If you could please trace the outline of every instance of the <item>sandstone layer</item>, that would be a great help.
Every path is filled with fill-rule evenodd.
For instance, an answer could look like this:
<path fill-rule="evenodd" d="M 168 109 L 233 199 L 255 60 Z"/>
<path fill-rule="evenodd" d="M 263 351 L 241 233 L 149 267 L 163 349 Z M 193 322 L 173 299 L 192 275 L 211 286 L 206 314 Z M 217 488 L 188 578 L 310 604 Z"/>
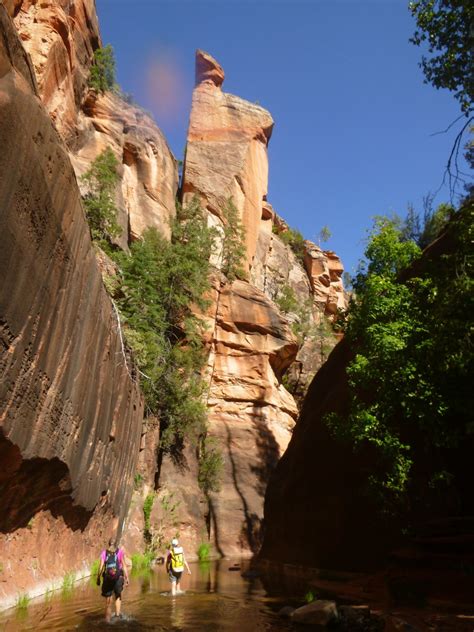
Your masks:
<path fill-rule="evenodd" d="M 110 148 L 118 160 L 121 179 L 116 191 L 116 203 L 118 210 L 118 222 L 122 229 L 122 235 L 116 242 L 125 249 L 131 240 L 136 239 L 150 226 L 169 236 L 169 223 L 175 214 L 175 200 L 178 183 L 177 164 L 162 133 L 148 113 L 122 96 L 120 90 L 99 94 L 89 88 L 88 81 L 94 52 L 101 44 L 94 0 L 49 0 L 45 2 L 34 2 L 30 0 L 18 0 L 10 10 L 26 50 L 31 56 L 37 79 L 39 94 L 61 136 L 66 143 L 78 178 L 86 172 L 95 158 L 105 149 Z"/>
<path fill-rule="evenodd" d="M 2 278 L 0 297 L 0 374 L 0 429 L 2 517 L 0 521 L 3 572 L 0 597 L 4 603 L 34 585 L 88 566 L 97 554 L 97 548 L 109 535 L 121 530 L 128 506 L 140 442 L 143 407 L 138 385 L 131 376 L 124 357 L 117 317 L 103 286 L 69 156 L 38 96 L 34 71 L 4 7 L 0 5 L 0 138 L 1 142 L 0 173 L 9 175 L 0 179 L 1 216 L 0 221 L 0 267 Z M 61 552 L 56 550 L 60 538 Z"/>
<path fill-rule="evenodd" d="M 196 53 L 196 85 L 193 94 L 183 176 L 183 197 L 185 202 L 194 195 L 198 195 L 219 226 L 222 222 L 224 209 L 228 200 L 232 199 L 239 212 L 242 223 L 246 230 L 246 265 L 250 268 L 255 254 L 263 203 L 267 196 L 268 173 L 267 147 L 273 127 L 273 121 L 269 112 L 263 108 L 231 94 L 224 93 L 221 88 L 224 77 L 223 69 L 211 56 L 201 50 Z"/>

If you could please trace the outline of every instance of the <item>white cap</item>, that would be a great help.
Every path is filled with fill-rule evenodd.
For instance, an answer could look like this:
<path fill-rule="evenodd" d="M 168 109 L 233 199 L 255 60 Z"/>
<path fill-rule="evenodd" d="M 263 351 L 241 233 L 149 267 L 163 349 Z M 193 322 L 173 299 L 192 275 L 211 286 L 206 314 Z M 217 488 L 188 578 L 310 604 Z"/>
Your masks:
<path fill-rule="evenodd" d="M 173 538 L 171 543 L 173 547 L 174 546 L 178 546 L 178 540 L 177 538 Z"/>

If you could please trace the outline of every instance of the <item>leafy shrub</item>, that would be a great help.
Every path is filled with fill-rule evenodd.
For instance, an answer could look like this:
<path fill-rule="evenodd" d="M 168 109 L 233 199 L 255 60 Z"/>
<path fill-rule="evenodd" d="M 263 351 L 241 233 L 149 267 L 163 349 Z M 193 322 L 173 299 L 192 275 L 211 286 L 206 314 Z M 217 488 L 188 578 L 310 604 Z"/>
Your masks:
<path fill-rule="evenodd" d="M 198 483 L 203 492 L 207 495 L 212 492 L 216 492 L 220 491 L 221 483 L 221 479 L 224 463 L 223 457 L 219 449 L 216 439 L 211 437 L 204 437 L 201 442 L 199 458 L 199 462 Z"/>
<path fill-rule="evenodd" d="M 89 80 L 89 86 L 99 92 L 103 93 L 114 88 L 115 86 L 115 61 L 114 52 L 112 46 L 109 44 L 102 48 L 97 48 L 94 52 L 93 65 L 91 66 Z"/>
<path fill-rule="evenodd" d="M 121 235 L 122 230 L 117 223 L 117 210 L 114 200 L 115 187 L 119 179 L 117 168 L 119 163 L 111 149 L 107 148 L 93 161 L 90 168 L 80 179 L 86 184 L 88 190 L 83 199 L 84 206 L 91 231 L 92 238 L 106 244 L 113 238 Z"/>
<path fill-rule="evenodd" d="M 208 542 L 204 542 L 199 545 L 197 553 L 199 561 L 202 562 L 206 562 L 209 560 L 210 554 L 210 545 Z"/>
<path fill-rule="evenodd" d="M 146 496 L 143 506 L 144 522 L 144 535 L 146 543 L 151 541 L 151 513 L 153 506 L 155 498 L 154 493 L 151 493 Z"/>
<path fill-rule="evenodd" d="M 297 315 L 299 304 L 294 291 L 292 287 L 285 283 L 279 290 L 278 294 L 275 299 L 275 302 L 278 306 L 281 311 L 287 314 L 293 313 Z"/>
<path fill-rule="evenodd" d="M 202 399 L 204 384 L 201 375 L 205 362 L 205 352 L 202 340 L 204 324 L 195 312 L 206 308 L 208 304 L 205 294 L 210 288 L 209 276 L 210 268 L 209 257 L 214 247 L 215 231 L 207 226 L 206 218 L 196 199 L 185 208 L 178 207 L 176 220 L 172 224 L 172 237 L 170 243 L 154 229 L 148 229 L 141 240 L 133 243 L 129 255 L 118 251 L 112 255 L 120 268 L 120 280 L 115 297 L 124 323 L 124 332 L 143 377 L 142 384 L 148 414 L 159 418 L 161 427 L 160 450 L 179 460 L 185 437 L 195 443 L 206 428 L 206 410 Z"/>
<path fill-rule="evenodd" d="M 140 473 L 136 473 L 134 476 L 134 487 L 135 491 L 137 491 L 141 489 L 143 485 L 144 479 L 143 481 L 143 477 Z"/>
<path fill-rule="evenodd" d="M 284 244 L 289 246 L 294 253 L 300 263 L 304 266 L 305 246 L 305 241 L 303 236 L 301 232 L 295 229 L 290 228 L 283 232 L 279 233 L 279 237 L 283 242 Z"/>
<path fill-rule="evenodd" d="M 148 551 L 143 554 L 140 553 L 136 553 L 131 556 L 132 568 L 133 571 L 138 571 L 147 569 L 151 568 L 156 555 L 152 551 Z"/>
<path fill-rule="evenodd" d="M 245 244 L 245 229 L 241 223 L 239 213 L 232 199 L 228 199 L 223 211 L 224 221 L 224 234 L 222 256 L 222 265 L 221 270 L 230 282 L 237 278 L 245 279 L 247 275 L 243 267 L 246 253 Z"/>
<path fill-rule="evenodd" d="M 429 489 L 442 486 L 446 489 L 455 484 L 455 477 L 451 476 L 453 450 L 468 442 L 472 430 L 470 422 L 473 407 L 471 381 L 473 367 L 472 344 L 473 285 L 472 238 L 472 208 L 468 205 L 455 215 L 449 226 L 451 249 L 440 258 L 427 258 L 415 268 L 419 274 L 407 274 L 410 264 L 420 258 L 420 247 L 413 241 L 407 241 L 396 222 L 383 217 L 377 220 L 366 251 L 368 262 L 359 272 L 354 282 L 357 299 L 351 304 L 346 334 L 357 353 L 347 370 L 350 389 L 350 412 L 347 420 L 331 414 L 326 420 L 335 435 L 374 455 L 375 463 L 369 482 L 373 490 L 382 500 L 395 508 L 410 502 L 417 506 L 424 501 Z"/>

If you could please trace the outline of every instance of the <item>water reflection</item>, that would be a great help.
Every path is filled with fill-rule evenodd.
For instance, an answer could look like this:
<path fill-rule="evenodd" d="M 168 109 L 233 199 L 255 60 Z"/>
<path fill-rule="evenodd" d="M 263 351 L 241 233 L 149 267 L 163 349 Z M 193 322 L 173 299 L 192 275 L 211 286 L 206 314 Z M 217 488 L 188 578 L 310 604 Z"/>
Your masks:
<path fill-rule="evenodd" d="M 123 620 L 112 620 L 110 626 L 104 623 L 104 604 L 98 588 L 87 580 L 79 584 L 74 584 L 73 590 L 66 595 L 60 591 L 47 599 L 32 601 L 27 610 L 20 614 L 13 609 L 0 616 L 0 631 L 15 632 L 47 630 L 58 631 L 74 630 L 87 631 L 109 629 L 113 631 L 130 630 L 149 630 L 181 632 L 198 632 L 288 630 L 292 629 L 291 624 L 277 616 L 278 609 L 287 602 L 283 599 L 270 599 L 259 579 L 242 577 L 242 572 L 246 570 L 246 563 L 236 564 L 227 560 L 191 564 L 192 575 L 183 576 L 184 594 L 171 598 L 170 585 L 164 568 L 160 567 L 153 571 L 142 571 L 132 574 L 130 586 L 123 592 Z"/>

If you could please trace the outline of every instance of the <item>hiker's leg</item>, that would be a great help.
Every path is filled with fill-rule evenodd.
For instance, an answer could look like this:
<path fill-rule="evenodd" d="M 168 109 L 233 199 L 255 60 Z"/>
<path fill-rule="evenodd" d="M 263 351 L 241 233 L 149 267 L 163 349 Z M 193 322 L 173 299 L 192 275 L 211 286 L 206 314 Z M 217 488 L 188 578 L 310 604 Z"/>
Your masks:
<path fill-rule="evenodd" d="M 121 608 L 121 598 L 119 595 L 115 600 L 115 613 L 118 618 L 120 616 Z"/>
<path fill-rule="evenodd" d="M 112 596 L 108 596 L 107 598 L 106 596 L 106 611 L 105 618 L 107 622 L 109 622 L 111 618 L 111 608 Z"/>

